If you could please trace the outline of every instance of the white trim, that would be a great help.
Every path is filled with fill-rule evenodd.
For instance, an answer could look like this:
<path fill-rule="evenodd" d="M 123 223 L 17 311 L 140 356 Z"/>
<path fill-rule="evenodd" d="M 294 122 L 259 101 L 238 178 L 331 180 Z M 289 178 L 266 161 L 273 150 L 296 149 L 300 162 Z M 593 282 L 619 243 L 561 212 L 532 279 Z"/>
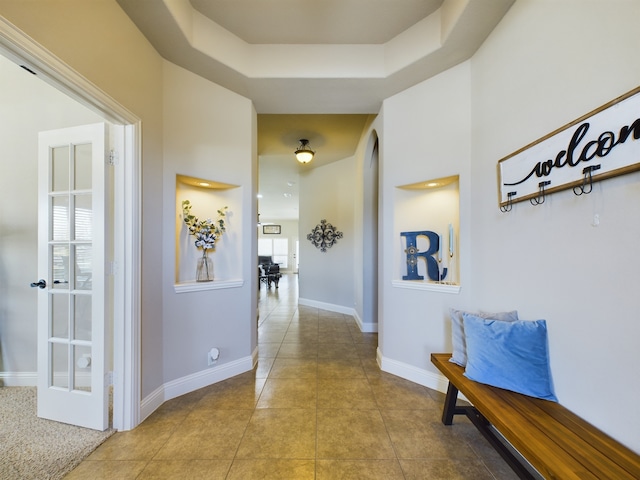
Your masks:
<path fill-rule="evenodd" d="M 233 288 L 238 288 L 243 286 L 244 282 L 243 280 L 229 280 L 227 281 L 196 282 L 186 282 L 178 284 L 174 284 L 174 290 L 176 294 L 200 291 Z"/>
<path fill-rule="evenodd" d="M 353 315 L 358 325 L 361 332 L 368 333 L 377 333 L 378 331 L 378 323 L 364 323 L 360 317 L 357 311 L 354 309 L 354 313 Z"/>
<path fill-rule="evenodd" d="M 354 317 L 361 331 L 367 333 L 373 333 L 378 331 L 378 324 L 363 323 L 356 310 L 352 308 L 334 304 L 327 303 L 309 299 L 299 298 L 297 303 L 300 305 L 309 306 L 329 311 L 350 315 Z"/>
<path fill-rule="evenodd" d="M 161 386 L 155 389 L 152 393 L 147 396 L 141 401 L 140 416 L 141 422 L 147 418 L 165 402 L 164 393 L 165 385 L 161 385 Z"/>
<path fill-rule="evenodd" d="M 389 373 L 429 388 L 446 394 L 448 385 L 448 379 L 441 374 L 435 373 L 401 362 L 384 357 L 378 347 L 377 352 L 377 362 L 382 371 Z M 469 401 L 462 393 L 458 393 L 458 399 L 465 401 Z"/>
<path fill-rule="evenodd" d="M 446 393 L 448 382 L 444 376 L 395 360 L 383 356 L 379 348 L 377 349 L 377 361 L 382 371 L 395 375 L 426 387 L 442 392 Z"/>
<path fill-rule="evenodd" d="M 123 201 L 116 210 L 115 224 L 123 227 L 120 232 L 115 234 L 115 262 L 120 266 L 118 280 L 121 287 L 115 291 L 114 308 L 114 428 L 121 430 L 133 429 L 140 421 L 140 301 L 140 217 L 140 163 L 141 155 L 140 132 L 140 119 L 88 80 L 6 20 L 0 15 L 0 52 L 20 65 L 26 65 L 44 81 L 103 116 L 110 122 L 125 125 L 125 147 L 122 169 L 116 179 L 116 192 L 123 196 Z"/>
<path fill-rule="evenodd" d="M 37 372 L 0 372 L 0 386 L 5 387 L 37 387 Z"/>
<path fill-rule="evenodd" d="M 459 294 L 462 286 L 458 285 L 427 283 L 422 281 L 408 280 L 392 280 L 392 286 L 398 288 L 432 291 L 441 293 L 454 294 Z"/>
<path fill-rule="evenodd" d="M 171 381 L 164 384 L 142 400 L 141 405 L 141 417 L 143 421 L 150 415 L 166 401 L 241 374 L 253 369 L 257 359 L 257 348 L 251 355 L 216 367 L 212 367 Z"/>
<path fill-rule="evenodd" d="M 329 311 L 355 316 L 355 309 L 353 308 L 343 306 L 334 304 L 331 304 L 314 300 L 302 298 L 298 298 L 298 304 L 301 305 L 313 307 Z"/>
<path fill-rule="evenodd" d="M 140 296 L 141 288 L 140 283 L 141 255 L 140 208 L 141 204 L 140 193 L 141 176 L 140 171 L 141 148 L 140 139 L 141 125 L 139 121 L 134 125 L 125 125 L 124 130 L 123 161 L 116 166 L 115 216 L 116 222 L 115 262 L 123 267 L 116 270 L 115 284 L 122 288 L 115 288 L 114 353 L 114 396 L 113 427 L 119 430 L 129 430 L 134 428 L 141 422 L 140 409 L 141 386 L 140 367 L 141 363 L 140 344 Z M 118 313 L 122 313 L 122 321 L 118 321 Z M 120 408 L 116 409 L 116 401 L 120 402 Z"/>

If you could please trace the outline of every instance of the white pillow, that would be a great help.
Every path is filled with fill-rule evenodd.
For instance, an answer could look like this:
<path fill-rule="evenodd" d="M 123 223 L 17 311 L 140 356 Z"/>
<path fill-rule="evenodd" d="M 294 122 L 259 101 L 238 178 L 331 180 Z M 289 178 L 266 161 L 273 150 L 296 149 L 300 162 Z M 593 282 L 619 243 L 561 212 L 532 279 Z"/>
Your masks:
<path fill-rule="evenodd" d="M 480 311 L 479 313 L 467 312 L 450 308 L 450 312 L 452 327 L 452 337 L 453 351 L 452 356 L 449 361 L 465 368 L 467 362 L 466 343 L 463 320 L 463 313 L 468 313 L 477 317 L 511 322 L 519 321 L 517 311 L 509 311 L 505 312 L 491 313 Z"/>

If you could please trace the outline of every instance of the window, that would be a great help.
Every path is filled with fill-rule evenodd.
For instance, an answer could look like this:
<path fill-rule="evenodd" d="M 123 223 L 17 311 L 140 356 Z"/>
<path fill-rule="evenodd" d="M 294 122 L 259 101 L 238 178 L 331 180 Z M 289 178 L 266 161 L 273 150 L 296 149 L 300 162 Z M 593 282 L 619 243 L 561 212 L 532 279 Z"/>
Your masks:
<path fill-rule="evenodd" d="M 273 256 L 273 262 L 280 264 L 281 269 L 288 269 L 288 239 L 284 238 L 273 239 L 269 238 L 258 238 L 258 256 Z"/>

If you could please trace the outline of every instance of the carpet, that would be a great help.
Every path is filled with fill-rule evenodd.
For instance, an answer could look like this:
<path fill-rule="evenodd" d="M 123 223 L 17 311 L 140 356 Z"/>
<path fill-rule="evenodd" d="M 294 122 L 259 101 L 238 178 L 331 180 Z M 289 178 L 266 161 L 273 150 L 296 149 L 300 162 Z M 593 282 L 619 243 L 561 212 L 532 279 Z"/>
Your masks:
<path fill-rule="evenodd" d="M 43 419 L 36 417 L 36 387 L 0 387 L 0 480 L 27 480 L 31 479 L 48 480 L 61 479 L 110 436 L 116 432 L 112 429 L 102 432 Z"/>

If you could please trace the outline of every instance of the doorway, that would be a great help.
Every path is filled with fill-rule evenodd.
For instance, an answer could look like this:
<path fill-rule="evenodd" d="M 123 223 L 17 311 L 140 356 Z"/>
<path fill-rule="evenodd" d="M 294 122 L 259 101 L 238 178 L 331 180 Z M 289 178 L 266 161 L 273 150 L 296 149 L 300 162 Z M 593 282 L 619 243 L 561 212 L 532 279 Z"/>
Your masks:
<path fill-rule="evenodd" d="M 47 87 L 50 95 L 60 102 L 67 102 L 76 118 L 66 118 L 67 125 L 53 125 L 52 128 L 105 120 L 116 125 L 118 141 L 119 159 L 113 171 L 115 191 L 113 210 L 115 229 L 108 235 L 113 239 L 114 265 L 122 265 L 115 269 L 113 299 L 110 306 L 114 313 L 112 368 L 113 388 L 113 427 L 120 430 L 128 430 L 140 423 L 139 316 L 140 269 L 139 264 L 139 157 L 138 152 L 140 122 L 137 118 L 9 23 L 0 22 L 0 54 L 3 64 L 24 75 L 20 81 L 43 90 Z M 36 270 L 9 263 L 27 258 L 35 258 L 36 247 L 21 237 L 32 235 L 35 223 L 35 212 L 31 217 L 32 226 L 18 230 L 11 222 L 4 228 L 1 259 L 0 274 L 7 278 L 10 271 L 16 274 L 5 288 L 21 289 L 26 285 L 26 293 L 22 293 L 25 308 L 29 303 L 28 296 L 32 295 L 29 285 Z M 2 332 L 2 362 L 3 384 L 35 384 L 35 357 L 36 333 L 29 334 L 22 330 L 22 340 L 15 343 L 25 351 L 33 350 L 26 361 L 7 354 L 7 346 L 4 333 L 15 336 L 16 332 Z M 20 149 L 18 156 L 25 155 L 25 170 L 17 175 L 15 170 L 20 162 L 14 156 L 1 166 L 8 173 L 1 176 L 14 186 L 12 191 L 4 190 L 5 195 L 18 195 L 21 189 L 28 192 L 28 185 L 35 184 L 37 155 L 30 154 L 28 149 Z M 42 123 L 47 116 L 34 107 L 39 100 L 33 95 L 27 95 L 20 104 L 14 102 L 15 114 L 6 118 L 14 125 L 19 119 L 36 131 L 50 129 Z M 24 213 L 19 209 L 37 211 L 37 195 L 26 195 L 26 203 L 6 202 L 6 213 L 11 206 L 16 213 Z M 27 249 L 18 255 L 6 251 L 18 248 Z M 37 135 L 33 141 L 33 147 L 37 149 Z M 12 377 L 5 372 L 18 372 Z M 2 215 L 3 223 L 9 217 Z"/>

